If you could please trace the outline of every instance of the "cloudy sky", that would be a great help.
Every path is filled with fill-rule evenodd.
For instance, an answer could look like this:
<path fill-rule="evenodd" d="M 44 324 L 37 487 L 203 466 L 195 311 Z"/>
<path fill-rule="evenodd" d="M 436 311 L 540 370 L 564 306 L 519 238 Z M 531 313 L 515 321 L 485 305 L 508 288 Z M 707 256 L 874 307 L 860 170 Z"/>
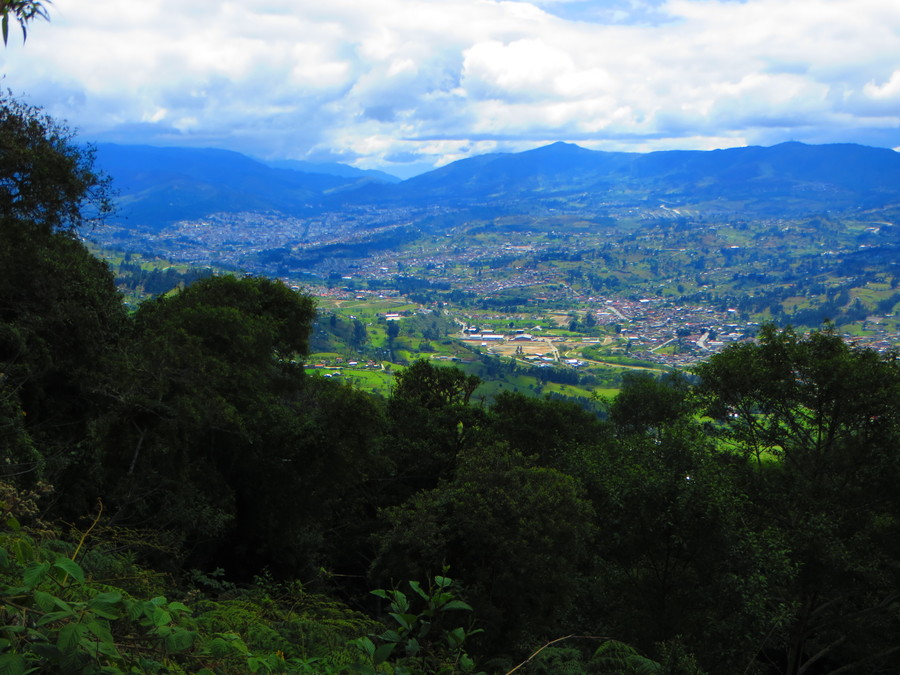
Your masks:
<path fill-rule="evenodd" d="M 561 139 L 600 150 L 710 149 L 796 140 L 812 143 L 849 142 L 900 148 L 900 1 L 887 0 L 241 0 L 53 0 L 50 23 L 33 23 L 26 45 L 11 28 L 10 44 L 2 53 L 5 87 L 77 127 L 85 140 L 229 148 L 258 157 L 338 161 L 364 168 L 379 168 L 404 177 L 477 153 L 524 150 Z"/>

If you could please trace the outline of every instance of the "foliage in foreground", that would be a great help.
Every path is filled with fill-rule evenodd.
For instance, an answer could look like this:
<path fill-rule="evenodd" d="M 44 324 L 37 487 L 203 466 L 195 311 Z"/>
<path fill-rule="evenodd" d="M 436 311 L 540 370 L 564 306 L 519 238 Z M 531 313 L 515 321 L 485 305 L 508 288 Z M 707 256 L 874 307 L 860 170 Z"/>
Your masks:
<path fill-rule="evenodd" d="M 266 574 L 243 588 L 221 583 L 215 596 L 162 583 L 154 572 L 115 552 L 114 541 L 98 539 L 92 532 L 100 515 L 75 545 L 45 524 L 21 525 L 34 517 L 36 493 L 20 494 L 8 484 L 1 484 L 3 521 L 0 531 L 0 671 L 12 675 L 28 673 L 194 673 L 198 675 L 252 673 L 389 673 L 412 675 L 422 673 L 473 673 L 475 664 L 463 648 L 473 630 L 454 625 L 451 615 L 472 610 L 467 604 L 455 598 L 452 579 L 438 575 L 429 586 L 410 581 L 411 599 L 399 590 L 375 590 L 373 594 L 390 603 L 390 628 L 325 596 L 311 593 L 298 583 L 277 582 Z M 170 599 L 162 592 L 177 593 L 180 599 Z"/>

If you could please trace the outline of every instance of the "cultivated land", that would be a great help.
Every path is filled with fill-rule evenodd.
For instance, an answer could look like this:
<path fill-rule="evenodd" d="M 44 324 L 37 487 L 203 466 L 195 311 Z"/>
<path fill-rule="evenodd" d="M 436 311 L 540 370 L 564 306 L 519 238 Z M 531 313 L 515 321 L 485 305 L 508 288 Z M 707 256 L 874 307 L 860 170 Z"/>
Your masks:
<path fill-rule="evenodd" d="M 552 387 L 587 398 L 599 388 L 615 387 L 625 369 L 688 368 L 734 342 L 750 339 L 766 321 L 811 330 L 829 320 L 847 340 L 883 352 L 898 347 L 900 288 L 900 200 L 892 177 L 900 170 L 894 153 L 858 146 L 804 146 L 797 144 L 719 153 L 661 153 L 652 156 L 612 157 L 559 143 L 533 152 L 457 163 L 396 186 L 370 186 L 367 192 L 339 191 L 278 211 L 245 210 L 114 223 L 93 233 L 95 240 L 114 250 L 131 251 L 131 260 L 111 256 L 125 291 L 138 297 L 186 283 L 199 267 L 267 276 L 319 298 L 320 318 L 313 341 L 323 368 L 383 373 L 358 377 L 360 386 L 384 392 L 392 369 L 421 357 L 458 364 L 505 387 L 545 394 Z M 187 181 L 198 181 L 198 196 L 210 183 L 198 174 Z M 127 203 L 140 203 L 144 193 L 131 195 Z M 162 202 L 143 214 L 163 213 Z M 866 180 L 860 180 L 859 166 L 869 167 Z M 261 195 L 247 194 L 248 205 Z"/>
<path fill-rule="evenodd" d="M 318 297 L 321 317 L 315 339 L 330 358 L 312 356 L 309 364 L 382 395 L 390 390 L 391 370 L 421 357 L 454 363 L 502 387 L 539 395 L 551 393 L 590 400 L 598 390 L 615 388 L 628 368 L 688 368 L 729 344 L 751 338 L 766 320 L 815 327 L 830 318 L 850 342 L 884 351 L 898 346 L 897 289 L 900 273 L 882 250 L 898 238 L 898 229 L 886 221 L 836 220 L 713 223 L 686 219 L 683 212 L 653 208 L 612 225 L 569 219 L 518 216 L 464 223 L 440 234 L 424 235 L 395 249 L 321 259 L 301 272 L 260 262 L 258 228 L 252 219 L 232 222 L 232 229 L 186 246 L 158 246 L 162 240 L 147 239 L 145 245 L 179 260 L 179 268 L 133 254 L 128 261 L 108 255 L 132 293 L 145 289 L 134 280 L 136 259 L 146 282 L 156 264 L 176 285 L 192 274 L 184 265 L 221 263 L 224 251 L 234 255 L 222 269 L 276 276 L 292 287 Z M 297 223 L 281 222 L 283 241 L 289 239 Z M 354 343 L 349 333 L 357 321 L 365 335 Z M 399 324 L 395 338 L 388 339 L 388 322 Z"/>

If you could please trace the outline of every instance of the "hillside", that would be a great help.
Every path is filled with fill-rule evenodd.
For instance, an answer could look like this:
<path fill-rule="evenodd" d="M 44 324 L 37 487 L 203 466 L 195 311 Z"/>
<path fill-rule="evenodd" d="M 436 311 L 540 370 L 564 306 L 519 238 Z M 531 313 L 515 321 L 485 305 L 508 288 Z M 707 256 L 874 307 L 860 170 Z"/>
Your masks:
<path fill-rule="evenodd" d="M 313 204 L 326 193 L 358 186 L 377 179 L 360 172 L 348 171 L 343 175 L 299 171 L 292 168 L 272 167 L 235 152 L 213 149 L 190 149 L 102 144 L 97 147 L 97 165 L 112 178 L 119 195 L 116 221 L 144 227 L 156 231 L 177 221 L 201 218 L 215 213 L 276 212 L 285 215 L 297 215 L 309 213 Z"/>
<path fill-rule="evenodd" d="M 323 211 L 335 213 L 364 206 L 372 208 L 482 207 L 525 209 L 563 199 L 567 208 L 589 213 L 604 208 L 664 203 L 669 206 L 694 206 L 708 210 L 764 216 L 793 215 L 881 207 L 900 202 L 900 155 L 891 150 L 848 144 L 814 146 L 791 142 L 771 147 L 750 147 L 711 151 L 667 151 L 642 154 L 593 151 L 562 142 L 520 153 L 485 155 L 462 160 L 394 185 L 378 174 L 336 169 L 314 164 L 281 163 L 277 169 L 236 153 L 217 150 L 104 145 L 98 147 L 98 166 L 111 176 L 120 193 L 118 219 L 155 229 L 177 221 L 230 212 L 277 212 L 287 216 L 311 215 Z"/>
<path fill-rule="evenodd" d="M 366 289 L 346 302 L 356 278 L 328 274 L 336 289 L 328 314 L 298 287 L 266 276 L 210 274 L 127 309 L 111 268 L 86 247 L 80 236 L 108 195 L 88 152 L 66 143 L 67 131 L 30 107 L 0 105 L 0 126 L 11 149 L 0 160 L 0 458 L 0 671 L 7 673 L 243 675 L 249 673 L 438 675 L 663 672 L 803 675 L 818 672 L 896 673 L 900 667 L 900 361 L 850 343 L 830 327 L 805 335 L 767 323 L 750 340 L 732 330 L 728 346 L 683 371 L 660 374 L 635 358 L 636 344 L 676 329 L 663 345 L 674 356 L 693 336 L 675 328 L 678 320 L 704 327 L 697 348 L 732 325 L 712 325 L 713 310 L 639 296 L 627 305 L 600 296 L 629 275 L 665 278 L 659 241 L 702 224 L 675 217 L 624 223 L 609 245 L 567 252 L 561 244 L 588 225 L 577 221 L 463 223 L 485 258 L 441 235 L 422 240 L 410 257 L 365 278 Z M 894 235 L 890 224 L 855 223 L 856 246 L 879 250 L 868 260 L 852 257 L 846 222 L 813 219 L 763 230 L 743 223 L 703 225 L 701 258 L 676 249 L 693 268 L 697 294 L 721 282 L 721 260 L 744 255 L 737 244 L 719 248 L 715 237 L 761 237 L 747 250 L 784 241 L 787 273 L 802 279 L 816 272 L 813 256 L 794 239 L 833 237 L 814 246 L 843 246 L 848 288 L 822 285 L 831 305 L 845 305 L 873 264 L 890 260 L 889 246 L 866 245 Z M 510 386 L 547 371 L 546 383 L 590 385 L 592 399 L 603 391 L 567 363 L 597 359 L 629 368 L 600 414 L 554 396 L 528 396 Z M 389 371 L 373 361 L 385 352 L 404 359 L 383 397 L 369 395 L 357 384 L 370 370 L 339 373 L 318 360 L 348 361 L 342 354 L 313 353 L 342 344 L 373 360 L 371 373 Z M 889 268 L 852 300 L 864 311 L 879 291 L 888 310 L 900 300 L 896 273 Z M 121 257 L 117 270 L 144 288 L 191 281 L 185 274 L 152 280 L 141 259 Z M 564 306 L 589 287 L 580 308 L 512 318 L 498 310 L 537 302 Z M 441 286 L 407 271 L 471 274 L 469 285 Z M 481 377 L 452 363 L 508 371 L 488 397 Z M 436 353 L 458 328 L 470 359 Z M 432 292 L 471 308 L 471 317 L 448 314 Z M 421 298 L 404 307 L 387 298 L 389 284 Z M 479 358 L 504 341 L 508 350 L 495 358 Z"/>

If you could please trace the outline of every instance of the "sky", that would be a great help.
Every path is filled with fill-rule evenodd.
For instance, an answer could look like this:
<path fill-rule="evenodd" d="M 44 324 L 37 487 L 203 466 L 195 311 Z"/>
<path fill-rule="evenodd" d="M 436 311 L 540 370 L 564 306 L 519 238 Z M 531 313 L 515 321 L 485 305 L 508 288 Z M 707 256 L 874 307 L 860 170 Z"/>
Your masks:
<path fill-rule="evenodd" d="M 607 151 L 702 150 L 795 141 L 810 143 L 850 142 L 900 149 L 900 2 L 894 0 L 274 0 L 54 0 L 48 7 L 51 21 L 31 24 L 26 43 L 12 26 L 8 46 L 1 53 L 4 88 L 66 122 L 86 141 L 225 148 L 260 158 L 339 162 L 407 177 L 465 157 L 492 152 L 517 152 L 561 140 Z"/>

